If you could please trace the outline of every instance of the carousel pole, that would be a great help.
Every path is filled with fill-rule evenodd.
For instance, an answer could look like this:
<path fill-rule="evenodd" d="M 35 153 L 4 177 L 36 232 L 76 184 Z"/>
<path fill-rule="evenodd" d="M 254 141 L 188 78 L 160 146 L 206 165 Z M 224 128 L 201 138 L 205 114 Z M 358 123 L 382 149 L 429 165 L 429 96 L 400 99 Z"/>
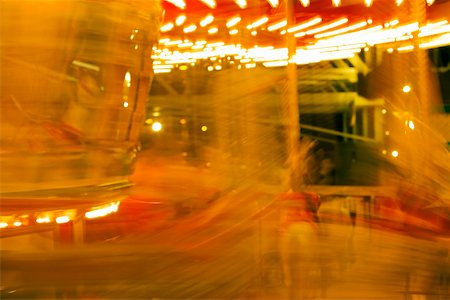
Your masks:
<path fill-rule="evenodd" d="M 282 104 L 286 125 L 287 149 L 287 153 L 289 176 L 289 189 L 295 192 L 299 192 L 303 184 L 300 162 L 300 129 L 299 116 L 298 93 L 297 67 L 293 59 L 292 59 L 296 52 L 296 40 L 293 33 L 286 32 L 286 45 L 288 53 L 288 62 L 286 70 L 287 80 L 283 91 Z M 286 0 L 285 5 L 285 11 L 287 23 L 287 29 L 295 24 L 295 0 Z"/>

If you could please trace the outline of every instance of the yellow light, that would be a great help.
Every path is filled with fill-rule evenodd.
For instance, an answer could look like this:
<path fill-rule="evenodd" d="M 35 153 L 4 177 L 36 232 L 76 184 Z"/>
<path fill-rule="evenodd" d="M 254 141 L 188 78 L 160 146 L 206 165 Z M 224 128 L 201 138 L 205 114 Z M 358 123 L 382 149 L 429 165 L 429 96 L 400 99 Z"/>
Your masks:
<path fill-rule="evenodd" d="M 247 1 L 245 0 L 234 0 L 234 1 L 241 9 L 245 9 L 247 6 Z"/>
<path fill-rule="evenodd" d="M 184 71 L 188 69 L 189 68 L 185 65 L 183 65 L 179 67 L 179 70 Z"/>
<path fill-rule="evenodd" d="M 433 4 L 434 4 L 435 0 L 426 0 L 427 5 L 430 6 Z"/>
<path fill-rule="evenodd" d="M 389 136 L 390 134 L 390 132 L 389 131 L 385 131 L 385 135 Z"/>
<path fill-rule="evenodd" d="M 284 27 L 287 25 L 287 21 L 285 20 L 278 22 L 271 25 L 267 27 L 268 31 L 274 31 Z"/>
<path fill-rule="evenodd" d="M 215 0 L 199 0 L 203 3 L 209 7 L 213 9 L 216 8 L 217 5 Z"/>
<path fill-rule="evenodd" d="M 394 51 L 394 49 L 392 48 L 388 48 L 387 51 L 389 53 L 393 53 Z"/>
<path fill-rule="evenodd" d="M 194 43 L 192 42 L 186 42 L 184 43 L 178 44 L 178 48 L 188 48 L 194 45 Z"/>
<path fill-rule="evenodd" d="M 180 119 L 180 123 L 181 125 L 185 125 L 187 123 L 186 119 Z"/>
<path fill-rule="evenodd" d="M 129 103 L 126 101 L 123 102 L 123 107 L 126 108 L 129 106 Z"/>
<path fill-rule="evenodd" d="M 237 29 L 233 29 L 229 31 L 229 34 L 231 35 L 235 35 L 239 32 L 238 31 Z"/>
<path fill-rule="evenodd" d="M 184 0 L 164 0 L 167 2 L 171 3 L 175 6 L 181 9 L 185 9 L 186 8 L 186 4 Z"/>
<path fill-rule="evenodd" d="M 369 7 L 372 6 L 373 2 L 373 0 L 364 0 L 364 2 L 365 6 Z"/>
<path fill-rule="evenodd" d="M 154 72 L 155 74 L 162 73 L 169 73 L 173 70 L 170 68 L 166 68 L 168 69 L 155 69 Z"/>
<path fill-rule="evenodd" d="M 400 6 L 403 2 L 405 0 L 397 0 L 395 1 L 397 6 Z"/>
<path fill-rule="evenodd" d="M 4 228 L 8 227 L 8 223 L 6 222 L 0 222 L 0 228 Z"/>
<path fill-rule="evenodd" d="M 305 22 L 295 26 L 288 29 L 287 28 L 287 32 L 291 33 L 294 32 L 301 30 L 306 28 L 317 24 L 321 22 L 323 18 L 317 17 L 315 18 L 314 18 Z"/>
<path fill-rule="evenodd" d="M 382 114 L 386 114 L 387 112 L 387 110 L 385 109 L 383 109 L 381 110 Z"/>
<path fill-rule="evenodd" d="M 412 45 L 406 45 L 408 46 L 399 47 L 398 46 L 397 51 L 402 52 L 410 51 L 414 49 L 414 46 Z"/>
<path fill-rule="evenodd" d="M 251 30 L 251 35 L 254 36 L 258 35 L 257 34 L 257 31 L 253 30 L 252 32 Z"/>
<path fill-rule="evenodd" d="M 241 17 L 237 16 L 230 18 L 226 23 L 226 27 L 230 28 L 230 27 L 234 26 L 240 22 L 241 21 Z"/>
<path fill-rule="evenodd" d="M 14 221 L 13 224 L 15 227 L 19 227 L 22 226 L 22 222 L 20 221 Z"/>
<path fill-rule="evenodd" d="M 274 8 L 278 7 L 279 3 L 279 1 L 277 0 L 267 0 L 271 7 Z"/>
<path fill-rule="evenodd" d="M 175 23 L 177 26 L 181 26 L 186 20 L 186 16 L 185 15 L 181 15 L 177 17 L 175 21 Z"/>
<path fill-rule="evenodd" d="M 103 217 L 113 213 L 117 212 L 120 204 L 120 200 L 119 202 L 112 203 L 106 206 L 102 207 L 94 208 L 91 210 L 85 213 L 85 217 L 88 219 Z"/>
<path fill-rule="evenodd" d="M 268 22 L 269 18 L 266 16 L 263 17 L 257 20 L 250 25 L 252 29 L 253 28 L 256 28 Z"/>
<path fill-rule="evenodd" d="M 207 126 L 203 125 L 201 128 L 202 131 L 205 132 L 208 130 Z"/>
<path fill-rule="evenodd" d="M 208 31 L 209 34 L 214 34 L 218 32 L 218 28 L 216 27 L 211 27 L 213 28 L 209 28 Z"/>
<path fill-rule="evenodd" d="M 214 69 L 220 71 L 218 70 L 222 70 L 222 66 L 220 65 L 216 65 L 214 68 Z"/>
<path fill-rule="evenodd" d="M 46 223 L 50 223 L 50 221 L 51 221 L 49 217 L 48 216 L 46 217 L 40 217 L 36 218 L 36 223 L 41 224 Z"/>
<path fill-rule="evenodd" d="M 183 41 L 181 40 L 174 40 L 170 41 L 163 43 L 168 46 L 173 45 L 177 45 L 181 43 L 183 43 Z"/>
<path fill-rule="evenodd" d="M 416 129 L 415 128 L 415 125 L 413 121 L 411 120 L 409 120 L 408 125 L 408 127 L 412 130 Z"/>
<path fill-rule="evenodd" d="M 197 28 L 197 26 L 193 24 L 191 25 L 190 25 L 184 28 L 183 31 L 185 33 L 189 33 L 194 32 Z"/>
<path fill-rule="evenodd" d="M 348 22 L 348 18 L 342 18 L 326 25 L 315 28 L 307 31 L 306 34 L 310 35 L 327 30 L 332 28 L 337 27 L 344 24 Z"/>
<path fill-rule="evenodd" d="M 70 222 L 70 218 L 67 216 L 60 216 L 55 219 L 56 223 L 61 224 L 67 223 Z"/>
<path fill-rule="evenodd" d="M 392 26 L 394 26 L 398 24 L 399 22 L 400 21 L 396 19 L 391 21 L 388 23 Z"/>
<path fill-rule="evenodd" d="M 387 150 L 383 149 L 385 150 L 382 150 L 382 154 L 385 155 L 387 154 Z"/>
<path fill-rule="evenodd" d="M 338 7 L 341 5 L 341 0 L 332 0 L 332 2 L 333 6 Z"/>
<path fill-rule="evenodd" d="M 364 50 L 366 52 L 368 52 L 369 51 L 369 47 L 365 47 Z"/>
<path fill-rule="evenodd" d="M 208 66 L 207 69 L 209 71 L 213 71 L 214 69 L 214 67 L 212 66 Z"/>
<path fill-rule="evenodd" d="M 403 85 L 402 91 L 405 93 L 409 93 L 411 91 L 411 87 L 409 85 L 405 85 L 404 87 Z"/>
<path fill-rule="evenodd" d="M 368 23 L 366 21 L 362 21 L 364 22 L 357 23 L 353 25 L 339 29 L 328 32 L 317 34 L 313 36 L 318 39 L 321 38 L 336 35 L 347 32 L 357 29 L 367 26 Z"/>
<path fill-rule="evenodd" d="M 395 158 L 397 158 L 399 156 L 399 152 L 395 150 L 391 152 L 391 155 Z"/>
<path fill-rule="evenodd" d="M 162 124 L 159 122 L 154 122 L 151 127 L 152 131 L 157 132 L 161 131 L 162 129 Z"/>
<path fill-rule="evenodd" d="M 208 25 L 214 21 L 214 16 L 210 14 L 208 14 L 205 18 L 200 21 L 200 26 L 203 27 L 207 26 Z"/>
<path fill-rule="evenodd" d="M 131 76 L 130 72 L 126 72 L 125 74 L 124 81 L 128 88 L 129 87 L 131 86 Z"/>
<path fill-rule="evenodd" d="M 164 33 L 165 32 L 167 32 L 173 29 L 174 28 L 174 24 L 172 22 L 168 22 L 170 23 L 167 23 L 161 26 L 160 31 Z"/>
<path fill-rule="evenodd" d="M 303 7 L 308 7 L 310 4 L 310 0 L 300 0 L 301 3 Z"/>

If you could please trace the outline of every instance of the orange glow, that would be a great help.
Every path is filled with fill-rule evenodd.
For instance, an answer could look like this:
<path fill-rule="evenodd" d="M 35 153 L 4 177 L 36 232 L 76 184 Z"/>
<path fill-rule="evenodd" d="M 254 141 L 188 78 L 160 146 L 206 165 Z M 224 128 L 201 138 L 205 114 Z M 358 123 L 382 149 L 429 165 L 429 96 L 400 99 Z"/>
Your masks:
<path fill-rule="evenodd" d="M 46 217 L 40 217 L 36 218 L 36 223 L 41 224 L 46 223 L 50 223 L 51 220 L 50 219 L 47 215 Z"/>
<path fill-rule="evenodd" d="M 234 30 L 230 30 L 229 33 L 231 35 L 235 35 L 239 32 L 238 31 L 237 29 L 232 29 Z"/>
<path fill-rule="evenodd" d="M 185 9 L 186 8 L 186 4 L 184 0 L 164 0 L 167 2 L 172 4 L 177 7 L 181 9 Z"/>
<path fill-rule="evenodd" d="M 95 208 L 85 213 L 85 217 L 88 219 L 92 219 L 106 216 L 113 213 L 117 212 L 119 208 L 120 202 L 119 200 L 119 202 L 115 202 L 110 204 L 106 206 Z"/>
<path fill-rule="evenodd" d="M 308 7 L 310 4 L 310 0 L 300 0 L 301 3 L 303 7 Z"/>
<path fill-rule="evenodd" d="M 341 5 L 341 0 L 332 0 L 333 6 L 338 7 Z"/>
<path fill-rule="evenodd" d="M 210 34 L 214 34 L 218 32 L 218 28 L 216 27 L 212 27 L 208 29 L 208 33 Z"/>
<path fill-rule="evenodd" d="M 365 6 L 369 7 L 372 6 L 373 2 L 373 0 L 364 0 L 364 2 Z"/>
<path fill-rule="evenodd" d="M 15 227 L 19 227 L 22 226 L 22 222 L 20 221 L 14 221 L 13 224 Z"/>
<path fill-rule="evenodd" d="M 0 222 L 0 228 L 4 228 L 8 227 L 8 223 L 6 222 Z"/>

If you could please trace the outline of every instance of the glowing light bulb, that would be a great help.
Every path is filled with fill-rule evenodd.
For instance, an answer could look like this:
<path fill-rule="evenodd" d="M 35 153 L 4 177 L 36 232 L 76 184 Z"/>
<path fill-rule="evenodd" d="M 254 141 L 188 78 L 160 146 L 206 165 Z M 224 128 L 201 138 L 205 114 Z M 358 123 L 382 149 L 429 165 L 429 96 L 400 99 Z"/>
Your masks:
<path fill-rule="evenodd" d="M 391 155 L 395 158 L 397 158 L 399 156 L 399 152 L 397 150 L 393 150 L 391 153 Z"/>
<path fill-rule="evenodd" d="M 409 85 L 405 85 L 404 87 L 403 85 L 402 91 L 405 93 L 409 93 L 411 91 L 411 87 Z"/>
<path fill-rule="evenodd" d="M 201 128 L 202 131 L 205 132 L 208 130 L 207 126 L 203 125 Z"/>
<path fill-rule="evenodd" d="M 158 132 L 162 130 L 162 124 L 159 122 L 154 122 L 151 127 L 154 132 Z"/>

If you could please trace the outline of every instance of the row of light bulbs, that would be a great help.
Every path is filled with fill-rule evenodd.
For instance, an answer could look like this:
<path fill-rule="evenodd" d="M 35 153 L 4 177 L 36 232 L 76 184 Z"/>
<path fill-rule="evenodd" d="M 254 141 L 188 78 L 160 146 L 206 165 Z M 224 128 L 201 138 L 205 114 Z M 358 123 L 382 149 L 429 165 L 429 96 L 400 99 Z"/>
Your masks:
<path fill-rule="evenodd" d="M 76 209 L 69 209 L 71 210 L 42 212 L 34 214 L 27 214 L 19 216 L 10 215 L 8 216 L 0 216 L 0 229 L 5 229 L 18 228 L 24 226 L 28 226 L 38 224 L 48 224 L 52 223 L 61 224 L 68 223 L 76 218 L 78 214 Z M 91 219 L 103 217 L 117 212 L 119 208 L 120 201 L 116 201 L 108 204 L 92 208 L 84 212 L 84 217 L 87 219 Z"/>
<path fill-rule="evenodd" d="M 164 1 L 172 4 L 180 9 L 186 9 L 186 0 L 166 0 Z M 216 0 L 198 0 L 210 8 L 214 10 L 217 6 Z M 234 0 L 235 4 L 241 9 L 247 8 L 248 4 L 247 0 Z M 279 0 L 266 0 L 273 9 L 279 6 L 280 2 Z M 299 1 L 303 7 L 308 7 L 310 4 L 310 0 L 299 0 Z M 333 5 L 333 6 L 337 7 L 341 5 L 341 0 L 331 0 Z M 364 4 L 369 7 L 373 4 L 373 0 L 364 0 Z M 399 6 L 403 4 L 404 0 L 395 0 L 395 4 Z M 427 5 L 432 5 L 435 0 L 426 0 Z"/>

